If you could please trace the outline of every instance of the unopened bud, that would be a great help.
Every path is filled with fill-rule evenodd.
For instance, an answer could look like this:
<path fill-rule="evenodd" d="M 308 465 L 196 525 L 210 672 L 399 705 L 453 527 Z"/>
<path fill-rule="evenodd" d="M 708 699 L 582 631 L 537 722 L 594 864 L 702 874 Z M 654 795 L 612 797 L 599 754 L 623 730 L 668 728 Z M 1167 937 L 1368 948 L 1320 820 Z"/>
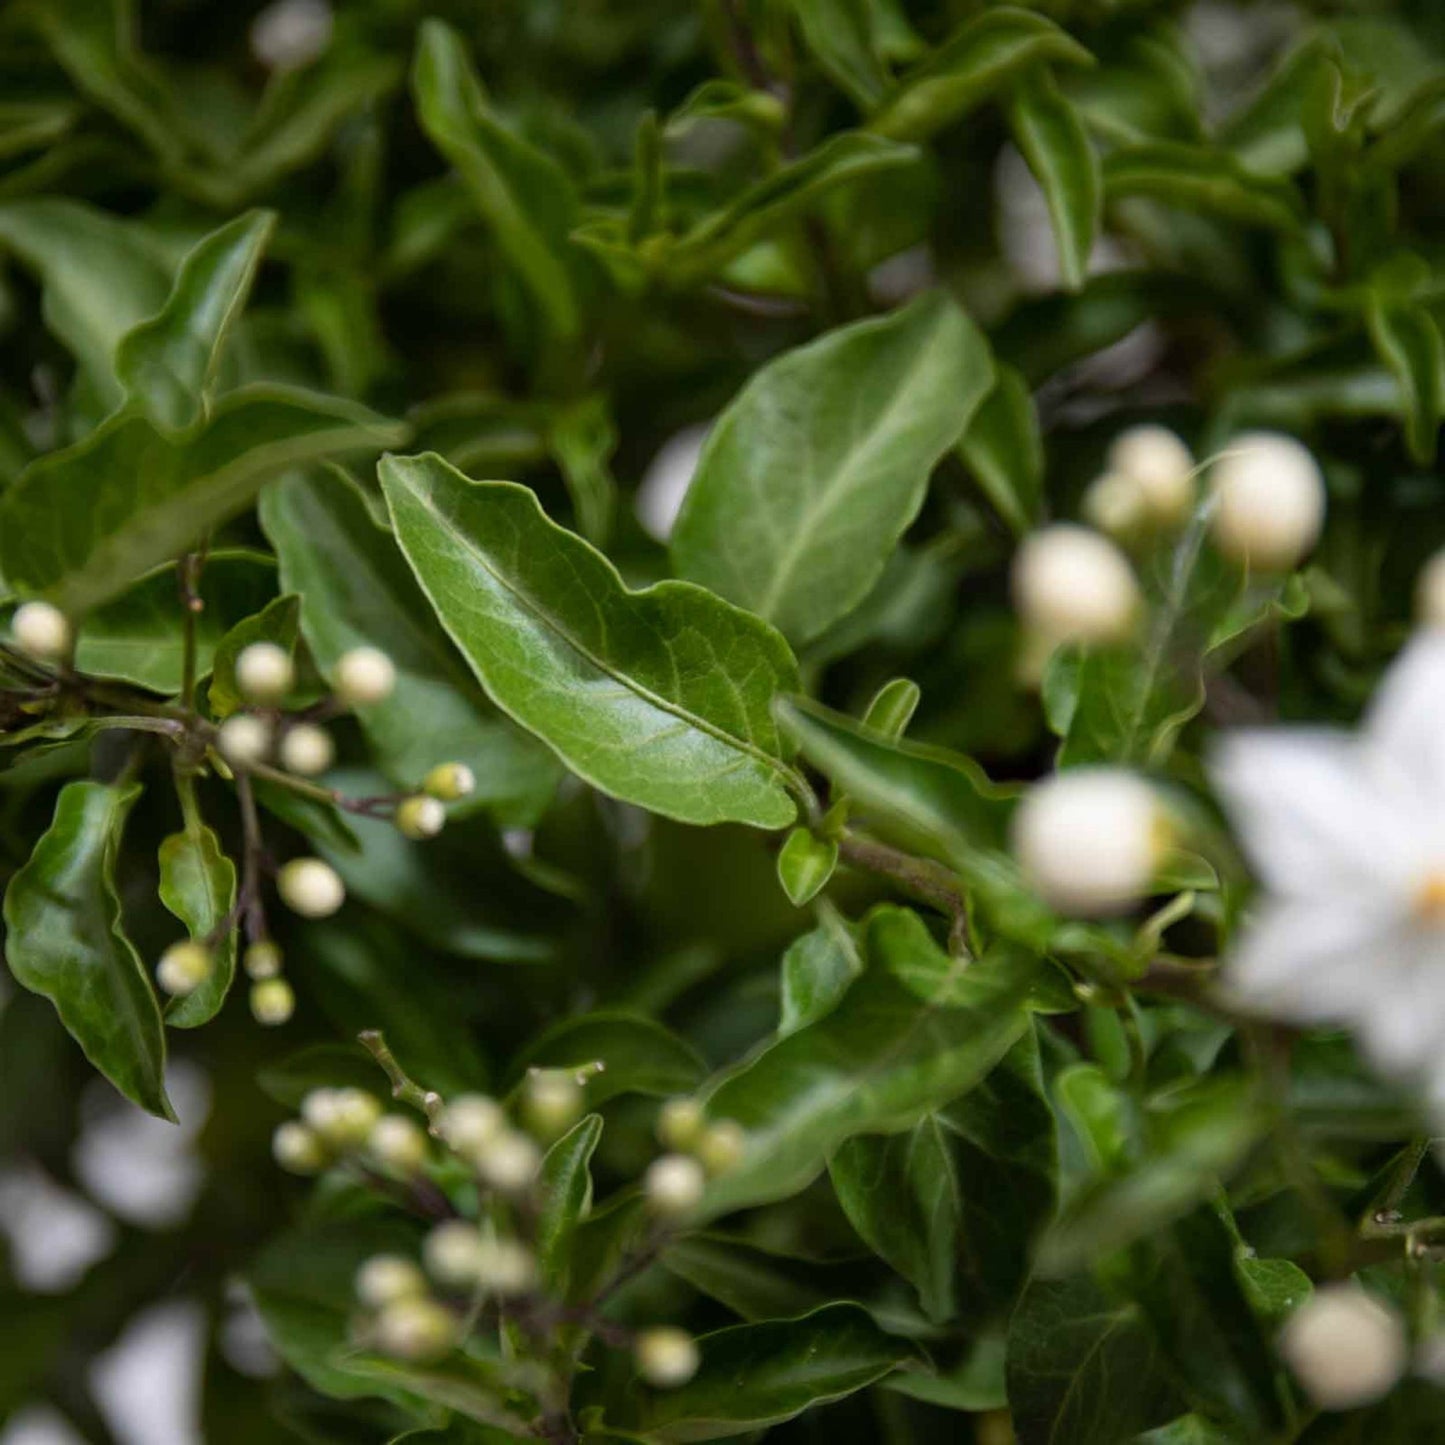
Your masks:
<path fill-rule="evenodd" d="M 536 1261 L 530 1250 L 517 1239 L 483 1236 L 478 1281 L 483 1289 L 496 1296 L 506 1298 L 524 1294 L 532 1288 L 536 1281 Z"/>
<path fill-rule="evenodd" d="M 286 863 L 277 874 L 277 887 L 282 900 L 298 915 L 312 919 L 328 917 L 340 908 L 345 898 L 345 888 L 340 877 L 330 865 L 315 857 L 302 857 Z"/>
<path fill-rule="evenodd" d="M 243 954 L 243 967 L 249 977 L 257 981 L 275 978 L 280 972 L 283 961 L 283 954 L 280 946 L 270 939 L 259 939 L 248 945 Z"/>
<path fill-rule="evenodd" d="M 1090 525 L 1116 539 L 1130 539 L 1144 527 L 1148 518 L 1147 504 L 1139 484 L 1132 478 L 1116 473 L 1104 473 L 1093 481 L 1085 491 L 1081 504 L 1081 514 Z"/>
<path fill-rule="evenodd" d="M 289 729 L 282 738 L 279 747 L 279 756 L 282 766 L 292 773 L 304 776 L 317 776 L 330 768 L 335 758 L 335 746 L 330 734 L 321 726 L 311 723 L 299 723 Z"/>
<path fill-rule="evenodd" d="M 246 769 L 264 761 L 271 750 L 273 735 L 271 725 L 263 719 L 252 714 L 239 713 L 227 718 L 219 727 L 216 745 L 222 756 L 233 768 Z"/>
<path fill-rule="evenodd" d="M 272 1136 L 272 1153 L 277 1163 L 289 1172 L 301 1175 L 313 1175 L 322 1171 L 328 1163 L 328 1154 L 318 1135 L 304 1124 L 294 1120 L 288 1120 L 278 1126 Z"/>
<path fill-rule="evenodd" d="M 1209 470 L 1215 502 L 1212 531 L 1221 553 L 1267 573 L 1289 571 L 1313 548 L 1322 530 L 1326 505 L 1325 485 L 1318 465 L 1309 450 L 1293 438 L 1277 433 L 1248 433 L 1234 440 Z"/>
<path fill-rule="evenodd" d="M 1323 1410 L 1344 1410 L 1366 1405 L 1384 1396 L 1403 1375 L 1407 1362 L 1407 1342 L 1402 1322 L 1395 1312 L 1354 1282 L 1322 1285 L 1291 1314 L 1281 1332 L 1279 1347 L 1283 1357 L 1315 1404 Z"/>
<path fill-rule="evenodd" d="M 396 677 L 394 664 L 387 654 L 374 647 L 364 646 L 347 651 L 338 661 L 335 672 L 335 689 L 338 697 L 349 706 L 369 705 L 384 701 L 394 690 Z"/>
<path fill-rule="evenodd" d="M 420 794 L 407 797 L 397 805 L 394 816 L 395 825 L 402 835 L 413 840 L 429 839 L 440 833 L 446 823 L 446 812 L 442 803 L 429 795 Z"/>
<path fill-rule="evenodd" d="M 638 1371 L 649 1384 L 664 1389 L 679 1387 L 692 1379 L 700 1366 L 700 1355 L 694 1339 L 683 1330 L 672 1327 L 657 1327 L 641 1331 L 636 1340 L 635 1355 Z"/>
<path fill-rule="evenodd" d="M 413 1120 L 401 1114 L 386 1114 L 376 1122 L 368 1139 L 368 1150 L 375 1160 L 393 1173 L 408 1177 L 420 1172 L 427 1158 L 427 1137 L 425 1131 Z"/>
<path fill-rule="evenodd" d="M 584 1105 L 584 1092 L 573 1074 L 561 1069 L 533 1069 L 528 1073 L 523 1092 L 523 1114 L 530 1129 L 544 1140 L 554 1139 L 567 1130 L 581 1115 Z"/>
<path fill-rule="evenodd" d="M 268 1027 L 278 1027 L 288 1022 L 295 1012 L 295 994 L 290 984 L 284 978 L 277 977 L 254 982 L 250 991 L 250 1007 L 253 1016 L 258 1023 Z"/>
<path fill-rule="evenodd" d="M 449 1220 L 435 1226 L 428 1234 L 423 1244 L 423 1258 L 428 1274 L 446 1289 L 469 1290 L 480 1282 L 483 1253 L 483 1241 L 477 1226 L 462 1220 Z"/>
<path fill-rule="evenodd" d="M 401 1300 L 385 1308 L 378 1316 L 375 1325 L 375 1338 L 378 1349 L 391 1357 L 413 1363 L 438 1359 L 452 1349 L 456 1339 L 457 1321 L 443 1305 L 430 1298 Z"/>
<path fill-rule="evenodd" d="M 364 1145 L 382 1112 L 381 1104 L 367 1091 L 352 1087 L 315 1089 L 305 1096 L 301 1105 L 302 1118 L 324 1143 L 337 1151 L 358 1149 Z"/>
<path fill-rule="evenodd" d="M 1194 458 L 1181 439 L 1168 428 L 1153 423 L 1129 427 L 1116 438 L 1109 451 L 1107 462 L 1110 471 L 1130 479 L 1137 485 L 1148 522 L 1159 527 L 1176 526 L 1189 515 L 1195 503 Z"/>
<path fill-rule="evenodd" d="M 519 1193 L 531 1186 L 540 1167 L 541 1156 L 537 1146 L 528 1135 L 509 1129 L 496 1135 L 477 1152 L 473 1162 L 486 1183 L 504 1193 Z"/>
<path fill-rule="evenodd" d="M 689 1097 L 678 1097 L 665 1101 L 659 1112 L 656 1127 L 657 1138 L 669 1150 L 686 1153 L 694 1150 L 701 1136 L 706 1121 L 705 1112 L 700 1103 Z"/>
<path fill-rule="evenodd" d="M 35 660 L 47 663 L 61 662 L 70 652 L 73 635 L 71 626 L 65 615 L 51 603 L 40 601 L 25 602 L 15 610 L 11 623 L 12 640 L 17 649 Z"/>
<path fill-rule="evenodd" d="M 468 796 L 476 789 L 475 776 L 471 768 L 459 762 L 447 762 L 438 765 L 428 772 L 421 787 L 425 793 L 443 802 L 453 802 Z"/>
<path fill-rule="evenodd" d="M 507 1128 L 506 1112 L 496 1100 L 481 1094 L 463 1094 L 448 1103 L 437 1118 L 436 1130 L 445 1143 L 461 1156 L 473 1160 L 483 1148 Z"/>
<path fill-rule="evenodd" d="M 355 1292 L 360 1302 L 370 1309 L 379 1310 L 403 1300 L 425 1298 L 428 1292 L 427 1282 L 421 1270 L 412 1260 L 398 1255 L 376 1255 L 366 1260 L 358 1271 L 355 1280 Z"/>
<path fill-rule="evenodd" d="M 709 1125 L 704 1131 L 696 1147 L 696 1153 L 709 1175 L 714 1177 L 727 1173 L 740 1162 L 747 1149 L 747 1135 L 743 1127 L 734 1120 L 723 1119 Z"/>
<path fill-rule="evenodd" d="M 175 996 L 182 997 L 192 992 L 209 978 L 213 970 L 213 958 L 211 952 L 203 943 L 192 939 L 170 945 L 163 953 L 156 968 L 157 980 L 163 990 Z"/>
<path fill-rule="evenodd" d="M 647 1206 L 659 1216 L 670 1217 L 686 1214 L 701 1201 L 707 1181 L 703 1165 L 694 1158 L 681 1154 L 667 1154 L 658 1158 L 649 1167 L 642 1182 Z"/>
<path fill-rule="evenodd" d="M 1017 550 L 1012 573 L 1013 598 L 1027 628 L 1056 644 L 1067 642 L 1099 644 L 1123 641 L 1133 632 L 1141 607 L 1140 591 L 1127 559 L 1114 543 L 1088 528 L 1071 524 L 1054 524 L 1030 535 Z"/>
<path fill-rule="evenodd" d="M 280 702 L 294 686 L 295 672 L 291 657 L 285 649 L 271 642 L 255 642 L 244 647 L 236 657 L 235 676 L 238 691 L 246 700 L 259 705 L 272 705 Z"/>

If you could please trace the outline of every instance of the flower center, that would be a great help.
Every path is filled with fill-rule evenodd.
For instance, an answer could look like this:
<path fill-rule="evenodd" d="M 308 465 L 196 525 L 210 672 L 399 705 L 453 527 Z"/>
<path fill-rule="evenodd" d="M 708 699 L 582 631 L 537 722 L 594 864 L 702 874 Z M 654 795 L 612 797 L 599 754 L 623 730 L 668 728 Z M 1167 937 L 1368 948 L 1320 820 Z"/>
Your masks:
<path fill-rule="evenodd" d="M 1417 888 L 1413 900 L 1415 917 L 1421 922 L 1432 925 L 1445 925 L 1445 869 L 1438 869 L 1426 875 Z"/>

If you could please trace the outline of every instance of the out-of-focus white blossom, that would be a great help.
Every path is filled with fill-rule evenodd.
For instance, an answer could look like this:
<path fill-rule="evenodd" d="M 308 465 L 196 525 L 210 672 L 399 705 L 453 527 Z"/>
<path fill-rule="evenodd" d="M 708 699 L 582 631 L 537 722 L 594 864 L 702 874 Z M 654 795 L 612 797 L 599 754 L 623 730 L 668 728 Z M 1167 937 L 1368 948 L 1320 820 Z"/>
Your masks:
<path fill-rule="evenodd" d="M 299 69 L 318 59 L 330 46 L 334 25 L 332 10 L 326 0 L 277 0 L 257 15 L 250 29 L 250 47 L 255 58 L 270 69 L 280 71 Z"/>
<path fill-rule="evenodd" d="M 1212 520 L 1215 542 L 1223 553 L 1260 571 L 1281 572 L 1294 568 L 1318 541 L 1325 515 L 1326 495 L 1322 474 L 1311 452 L 1295 439 L 1278 433 L 1254 432 L 1237 437 L 1212 465 L 1209 476 L 1214 505 Z"/>
<path fill-rule="evenodd" d="M 1407 1345 L 1404 1325 L 1396 1313 L 1355 1283 L 1338 1283 L 1321 1286 L 1291 1314 L 1281 1333 L 1279 1347 L 1282 1355 L 1316 1406 L 1326 1410 L 1346 1410 L 1371 1403 L 1386 1395 L 1402 1376 L 1407 1365 Z"/>
<path fill-rule="evenodd" d="M 1110 539 L 1086 527 L 1070 524 L 1056 524 L 1032 533 L 1019 548 L 1014 560 L 1011 582 L 1015 605 L 1026 628 L 1055 645 L 1071 641 L 1089 644 L 1116 642 L 1125 639 L 1134 628 L 1141 605 L 1141 593 L 1127 558 Z"/>

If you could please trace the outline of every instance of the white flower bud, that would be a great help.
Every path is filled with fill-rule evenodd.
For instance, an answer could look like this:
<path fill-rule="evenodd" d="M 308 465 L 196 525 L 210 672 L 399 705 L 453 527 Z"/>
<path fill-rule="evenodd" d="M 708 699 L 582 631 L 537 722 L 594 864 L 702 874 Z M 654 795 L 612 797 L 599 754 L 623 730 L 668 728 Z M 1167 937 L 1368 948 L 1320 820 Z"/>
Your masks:
<path fill-rule="evenodd" d="M 245 769 L 264 761 L 271 749 L 273 733 L 270 724 L 262 718 L 250 714 L 240 713 L 227 718 L 220 726 L 217 738 L 217 746 L 221 754 L 233 768 Z"/>
<path fill-rule="evenodd" d="M 331 8 L 326 0 L 275 0 L 256 15 L 251 26 L 249 36 L 251 51 L 256 60 L 271 70 L 284 71 L 302 68 L 319 58 L 330 47 L 334 23 Z"/>
<path fill-rule="evenodd" d="M 516 1239 L 483 1236 L 478 1283 L 491 1294 L 505 1298 L 525 1294 L 534 1286 L 536 1279 L 536 1261 L 530 1250 Z"/>
<path fill-rule="evenodd" d="M 254 982 L 250 991 L 249 1001 L 252 1014 L 257 1022 L 268 1027 L 277 1027 L 286 1024 L 295 1012 L 295 994 L 290 984 L 284 978 L 276 977 Z"/>
<path fill-rule="evenodd" d="M 561 1069 L 531 1069 L 528 1074 L 523 1091 L 523 1112 L 527 1123 L 534 1133 L 546 1140 L 558 1137 L 580 1117 L 584 1106 L 584 1092 L 573 1074 Z"/>
<path fill-rule="evenodd" d="M 328 1161 L 327 1151 L 316 1133 L 304 1124 L 294 1120 L 288 1120 L 278 1126 L 272 1137 L 272 1153 L 277 1163 L 289 1172 L 301 1175 L 314 1175 L 324 1169 Z"/>
<path fill-rule="evenodd" d="M 664 1147 L 674 1152 L 689 1152 L 696 1146 L 701 1136 L 706 1121 L 703 1106 L 691 1097 L 678 1097 L 666 1100 L 659 1111 L 656 1128 L 657 1136 Z"/>
<path fill-rule="evenodd" d="M 422 784 L 423 792 L 443 802 L 453 802 L 470 795 L 476 788 L 475 776 L 471 768 L 459 762 L 447 762 L 437 765 L 428 772 Z"/>
<path fill-rule="evenodd" d="M 422 1272 L 413 1261 L 402 1256 L 385 1254 L 373 1256 L 365 1261 L 358 1271 L 355 1280 L 355 1292 L 359 1301 L 370 1309 L 379 1310 L 403 1300 L 426 1297 L 428 1291 L 427 1282 Z"/>
<path fill-rule="evenodd" d="M 1221 553 L 1265 572 L 1289 571 L 1313 548 L 1322 530 L 1327 498 L 1322 474 L 1310 451 L 1292 437 L 1264 432 L 1245 434 L 1231 443 L 1209 470 L 1214 499 L 1213 534 Z"/>
<path fill-rule="evenodd" d="M 345 703 L 351 706 L 375 704 L 388 698 L 394 689 L 396 677 L 394 665 L 387 654 L 374 647 L 364 646 L 347 651 L 338 661 L 335 672 L 335 689 L 338 697 Z"/>
<path fill-rule="evenodd" d="M 304 857 L 289 861 L 278 871 L 277 890 L 285 904 L 302 917 L 316 919 L 328 917 L 340 908 L 345 898 L 345 889 L 340 877 L 330 865 L 315 857 Z"/>
<path fill-rule="evenodd" d="M 1081 502 L 1081 514 L 1090 525 L 1116 539 L 1129 539 L 1142 529 L 1149 518 L 1148 504 L 1141 487 L 1136 480 L 1120 473 L 1107 472 L 1096 478 L 1086 490 Z"/>
<path fill-rule="evenodd" d="M 1133 631 L 1141 605 L 1139 588 L 1126 557 L 1113 542 L 1086 527 L 1058 523 L 1031 534 L 1018 549 L 1012 570 L 1012 587 L 1016 607 L 1028 628 L 1056 643 L 1074 641 L 1091 645 L 1123 640 Z"/>
<path fill-rule="evenodd" d="M 1355 1283 L 1322 1284 L 1286 1321 L 1279 1339 L 1280 1353 L 1315 1404 L 1323 1410 L 1345 1410 L 1370 1403 L 1384 1396 L 1402 1376 L 1407 1364 L 1406 1335 L 1400 1319 L 1392 1310 Z"/>
<path fill-rule="evenodd" d="M 162 989 L 175 996 L 182 997 L 192 992 L 210 977 L 214 966 L 212 953 L 201 941 L 185 940 L 171 945 L 163 952 L 156 969 L 157 980 Z"/>
<path fill-rule="evenodd" d="M 483 1258 L 483 1239 L 476 1225 L 455 1218 L 436 1225 L 428 1234 L 423 1244 L 423 1258 L 428 1274 L 446 1289 L 470 1290 L 480 1283 Z"/>
<path fill-rule="evenodd" d="M 391 1172 L 406 1177 L 419 1173 L 424 1166 L 427 1156 L 427 1137 L 425 1131 L 412 1119 L 400 1114 L 387 1114 L 377 1121 L 368 1139 L 368 1151 L 376 1161 Z"/>
<path fill-rule="evenodd" d="M 1195 503 L 1194 458 L 1181 439 L 1165 426 L 1144 424 L 1128 428 L 1117 437 L 1109 449 L 1107 464 L 1110 471 L 1136 482 L 1149 522 L 1164 527 L 1177 525 L 1188 516 Z"/>
<path fill-rule="evenodd" d="M 507 1128 L 507 1120 L 503 1107 L 495 1100 L 483 1094 L 464 1094 L 454 1099 L 441 1111 L 436 1123 L 437 1134 L 457 1153 L 470 1160 L 475 1158 L 483 1148 Z"/>
<path fill-rule="evenodd" d="M 1138 776 L 1117 768 L 1087 767 L 1060 773 L 1033 786 L 1020 803 L 1013 818 L 1012 845 L 1028 883 L 1055 909 L 1066 915 L 1091 917 L 1126 911 L 1146 895 L 1167 838 L 1166 817 L 1152 788 Z"/>
<path fill-rule="evenodd" d="M 283 735 L 279 747 L 279 756 L 282 766 L 292 773 L 307 777 L 319 775 L 330 768 L 335 758 L 335 746 L 330 735 L 324 728 L 312 723 L 301 723 L 292 727 Z"/>
<path fill-rule="evenodd" d="M 477 1152 L 473 1162 L 486 1183 L 504 1193 L 519 1193 L 531 1186 L 541 1165 L 541 1154 L 536 1144 L 527 1135 L 509 1129 L 496 1135 Z"/>
<path fill-rule="evenodd" d="M 293 662 L 288 652 L 277 644 L 266 642 L 257 642 L 245 646 L 237 656 L 235 664 L 235 675 L 238 692 L 250 702 L 261 705 L 270 705 L 280 702 L 294 685 L 295 673 Z"/>
<path fill-rule="evenodd" d="M 397 806 L 394 817 L 395 826 L 403 836 L 413 840 L 424 840 L 438 835 L 446 823 L 446 812 L 443 804 L 435 798 L 423 793 L 404 798 Z"/>
<path fill-rule="evenodd" d="M 709 1175 L 714 1177 L 727 1173 L 740 1162 L 747 1149 L 747 1132 L 734 1120 L 724 1119 L 707 1126 L 696 1145 L 696 1154 Z"/>
<path fill-rule="evenodd" d="M 700 1365 L 700 1355 L 696 1343 L 686 1331 L 672 1327 L 657 1327 L 640 1332 L 635 1343 L 635 1358 L 639 1372 L 648 1383 L 658 1388 L 677 1388 L 692 1379 Z"/>
<path fill-rule="evenodd" d="M 280 972 L 283 961 L 283 954 L 280 946 L 270 939 L 260 939 L 248 945 L 243 954 L 243 968 L 251 979 L 259 981 L 275 978 Z"/>
<path fill-rule="evenodd" d="M 706 1176 L 703 1165 L 693 1158 L 682 1154 L 667 1154 L 655 1159 L 646 1172 L 643 1182 L 644 1195 L 649 1208 L 659 1216 L 670 1217 L 686 1214 L 699 1203 L 705 1190 Z"/>
<path fill-rule="evenodd" d="M 444 1306 L 429 1298 L 398 1300 L 378 1314 L 374 1329 L 377 1347 L 384 1354 L 409 1362 L 422 1362 L 436 1359 L 449 1352 L 455 1343 L 458 1322 Z"/>
<path fill-rule="evenodd" d="M 312 1089 L 302 1100 L 301 1113 L 303 1120 L 325 1144 L 338 1151 L 358 1149 L 364 1145 L 382 1112 L 381 1104 L 367 1091 L 352 1087 Z"/>
<path fill-rule="evenodd" d="M 1429 558 L 1420 571 L 1416 587 L 1416 611 L 1419 624 L 1425 627 L 1445 629 L 1445 549 L 1440 549 Z"/>
<path fill-rule="evenodd" d="M 72 628 L 66 616 L 57 608 L 48 602 L 33 601 L 24 603 L 16 609 L 11 622 L 12 639 L 17 649 L 35 660 L 48 663 L 59 662 L 67 656 L 72 644 Z"/>

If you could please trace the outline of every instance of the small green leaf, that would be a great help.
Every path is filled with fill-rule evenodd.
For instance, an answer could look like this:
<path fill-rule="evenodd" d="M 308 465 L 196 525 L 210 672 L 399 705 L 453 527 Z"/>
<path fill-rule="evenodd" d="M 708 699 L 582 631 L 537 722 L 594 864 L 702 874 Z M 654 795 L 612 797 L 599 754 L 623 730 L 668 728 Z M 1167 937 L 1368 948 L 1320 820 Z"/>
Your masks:
<path fill-rule="evenodd" d="M 637 593 L 628 590 L 605 557 L 546 518 L 533 492 L 508 483 L 474 483 L 434 456 L 383 459 L 380 471 L 399 542 L 438 615 L 497 704 L 544 740 L 584 779 L 621 798 L 689 823 L 737 821 L 771 829 L 788 825 L 795 815 L 781 743 L 769 710 L 772 697 L 796 678 L 796 665 L 784 641 L 762 621 L 688 583 L 667 581 Z"/>
<path fill-rule="evenodd" d="M 799 827 L 789 833 L 778 856 L 778 878 L 786 894 L 795 907 L 803 907 L 825 887 L 836 868 L 839 853 L 837 841 L 815 837 L 807 828 Z"/>
<path fill-rule="evenodd" d="M 991 505 L 1017 536 L 1022 536 L 1041 520 L 1043 508 L 1044 451 L 1037 413 L 1029 387 L 1021 373 L 1011 366 L 995 362 L 995 386 L 984 399 L 959 444 L 958 453 L 977 481 Z"/>
<path fill-rule="evenodd" d="M 600 1010 L 554 1025 L 525 1049 L 509 1070 L 510 1077 L 517 1081 L 532 1067 L 587 1070 L 587 1066 L 601 1063 L 602 1070 L 591 1074 L 586 1085 L 588 1105 L 594 1108 L 629 1092 L 657 1097 L 689 1093 L 702 1081 L 703 1063 L 692 1047 L 661 1024 L 639 1015 L 613 1010 Z"/>
<path fill-rule="evenodd" d="M 166 1047 L 160 1010 L 139 955 L 121 930 L 120 906 L 114 883 L 115 860 L 125 819 L 141 791 L 138 785 L 120 788 L 79 780 L 61 789 L 52 823 L 38 841 L 28 861 L 13 876 L 5 893 L 6 957 L 17 983 L 53 1001 L 61 1020 L 94 1065 L 129 1099 L 160 1118 L 175 1119 L 164 1086 Z"/>
<path fill-rule="evenodd" d="M 207 409 L 210 391 L 228 332 L 244 305 L 275 222 L 274 213 L 258 211 L 245 214 L 202 239 L 184 258 L 168 301 L 156 316 L 127 333 L 118 346 L 115 363 L 117 376 L 128 395 L 156 425 L 178 430 L 190 427 Z"/>
<path fill-rule="evenodd" d="M 1072 104 L 1060 92 L 1047 71 L 1038 70 L 1021 78 L 1015 85 L 1007 110 L 1015 138 L 1046 198 L 1054 230 L 1064 288 L 1075 291 L 1082 286 L 1101 221 L 1102 186 L 1098 156 Z"/>
<path fill-rule="evenodd" d="M 1384 288 L 1372 288 L 1367 311 L 1368 329 L 1378 355 L 1394 375 L 1405 402 L 1406 432 L 1410 454 L 1416 462 L 1424 466 L 1433 460 L 1445 404 L 1445 344 L 1439 326 L 1431 312 L 1421 302 L 1392 298 Z"/>
<path fill-rule="evenodd" d="M 826 73 L 864 110 L 873 108 L 886 88 L 889 78 L 874 47 L 867 0 L 791 0 L 791 6 L 808 48 Z"/>
<path fill-rule="evenodd" d="M 578 1222 L 590 1212 L 593 1186 L 588 1166 L 602 1134 L 602 1116 L 590 1113 L 547 1150 L 540 1172 L 535 1247 L 541 1284 L 553 1295 L 565 1298 L 572 1237 Z"/>
<path fill-rule="evenodd" d="M 818 927 L 794 940 L 785 951 L 781 965 L 781 1013 L 778 1029 L 780 1037 L 817 1022 L 836 1007 L 863 969 L 859 943 L 854 930 L 840 914 L 825 902 L 820 907 L 820 921 Z"/>
<path fill-rule="evenodd" d="M 757 373 L 712 429 L 671 541 L 676 569 L 774 623 L 794 642 L 810 641 L 864 598 L 921 505 L 932 468 L 963 433 L 994 379 L 987 344 L 970 320 L 946 297 L 935 293 L 888 317 L 856 323 L 782 356 Z"/>
<path fill-rule="evenodd" d="M 700 1338 L 702 1362 L 697 1374 L 684 1386 L 664 1392 L 647 1392 L 641 1404 L 638 1426 L 656 1441 L 700 1441 L 733 1437 L 790 1419 L 811 1407 L 842 1398 L 875 1382 L 915 1355 L 908 1342 L 884 1334 L 859 1305 L 838 1302 L 799 1318 L 733 1326 Z"/>
<path fill-rule="evenodd" d="M 193 940 L 207 940 L 229 916 L 236 897 L 236 870 L 212 829 L 198 822 L 195 827 L 166 837 L 159 848 L 159 895 L 161 903 L 184 924 Z M 211 947 L 213 965 L 211 975 L 193 992 L 172 1002 L 165 1012 L 166 1022 L 174 1027 L 193 1028 L 210 1020 L 218 1012 L 227 995 L 234 975 L 236 956 L 236 931 L 233 923 Z"/>
<path fill-rule="evenodd" d="M 289 655 L 294 653 L 298 635 L 300 600 L 295 594 L 286 594 L 271 601 L 259 612 L 236 623 L 217 644 L 213 661 L 213 674 L 207 696 L 210 711 L 215 719 L 224 719 L 245 705 L 237 684 L 235 671 L 237 659 L 244 648 L 256 642 L 266 642 L 280 647 Z"/>
<path fill-rule="evenodd" d="M 863 726 L 888 738 L 895 739 L 902 737 L 921 700 L 921 688 L 909 679 L 900 677 L 891 680 L 880 688 L 870 702 L 862 718 Z"/>
<path fill-rule="evenodd" d="M 1303 225 L 1304 207 L 1297 191 L 1285 180 L 1249 171 L 1229 153 L 1206 146 L 1179 142 L 1157 142 L 1112 150 L 1102 163 L 1106 197 L 1144 196 L 1167 204 L 1200 211 L 1225 220 L 1296 233 Z"/>

